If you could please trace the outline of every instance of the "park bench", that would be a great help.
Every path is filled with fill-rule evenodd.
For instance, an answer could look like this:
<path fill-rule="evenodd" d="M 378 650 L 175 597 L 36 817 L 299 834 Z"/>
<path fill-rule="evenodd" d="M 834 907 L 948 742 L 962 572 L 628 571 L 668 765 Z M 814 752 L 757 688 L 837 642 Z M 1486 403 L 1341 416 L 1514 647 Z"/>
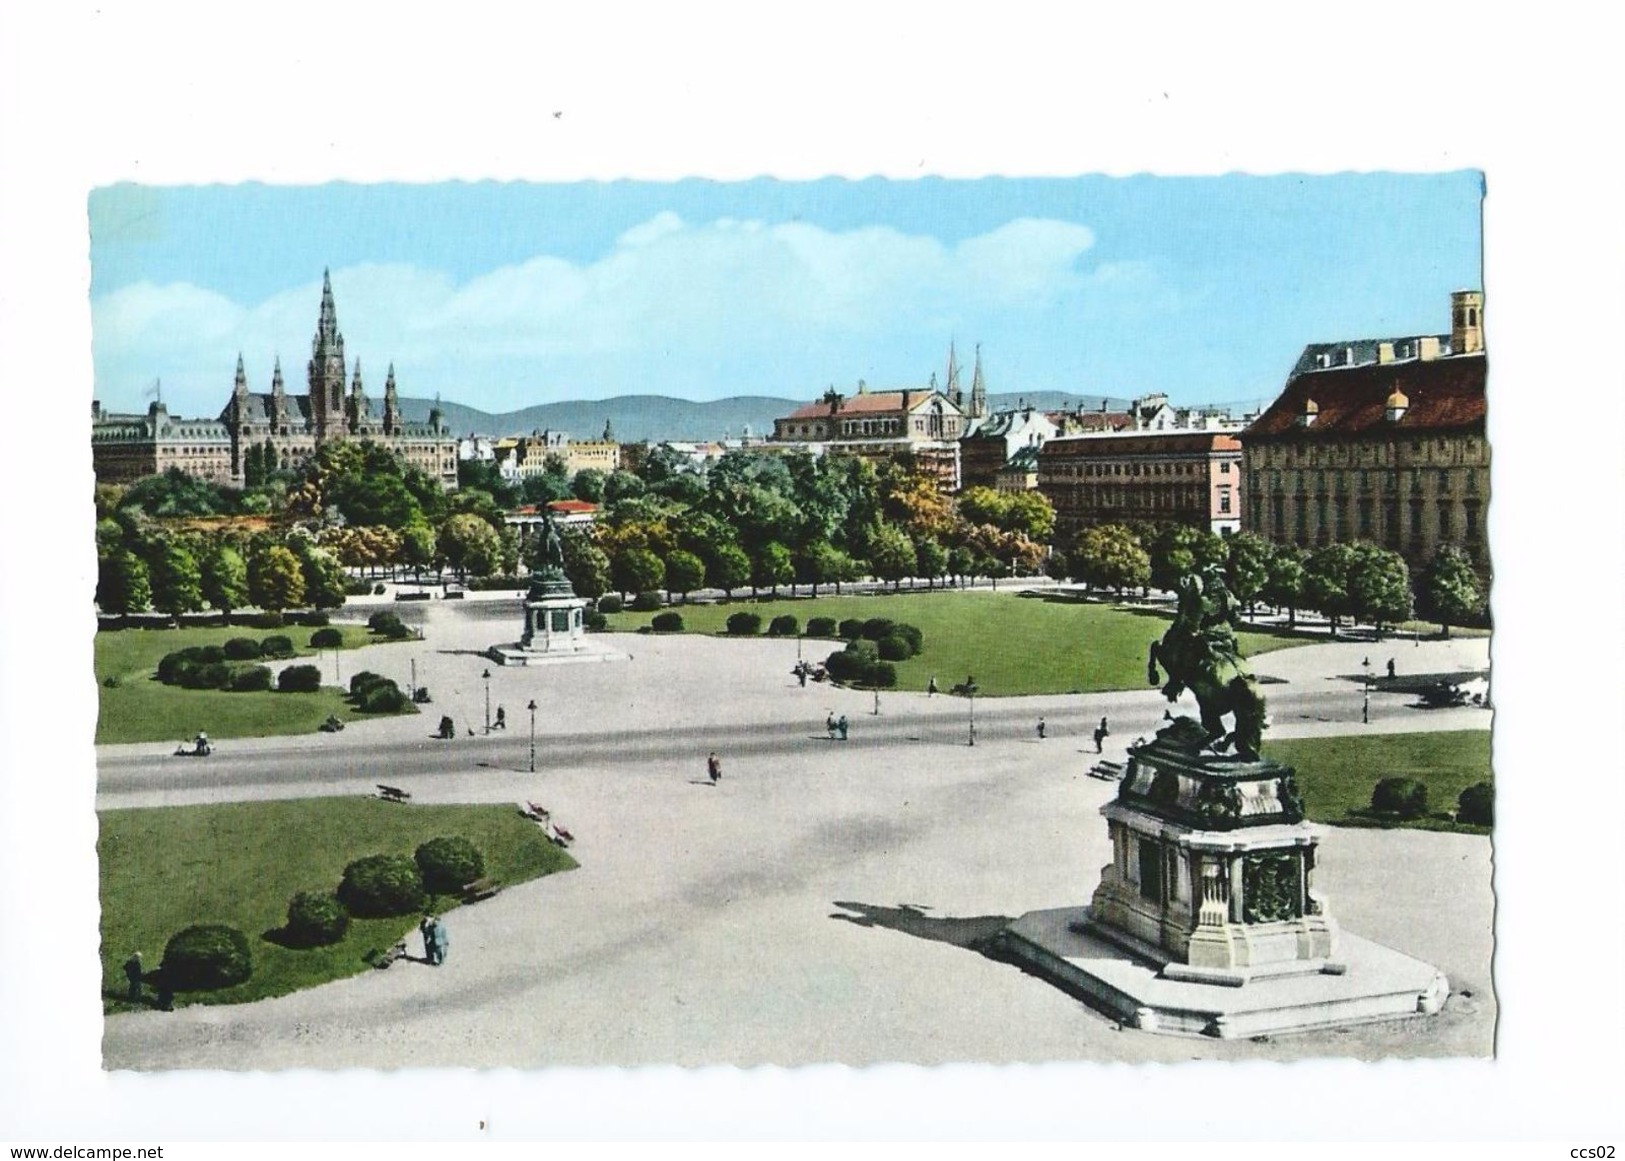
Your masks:
<path fill-rule="evenodd" d="M 399 788 L 382 784 L 377 784 L 378 797 L 388 802 L 407 803 L 411 798 L 411 794 Z"/>
<path fill-rule="evenodd" d="M 462 886 L 461 891 L 464 903 L 473 903 L 493 897 L 503 889 L 503 885 L 496 879 L 489 877 L 483 877 Z"/>
<path fill-rule="evenodd" d="M 551 816 L 549 811 L 541 804 L 531 801 L 527 801 L 519 805 L 519 813 L 524 817 L 545 827 L 549 823 Z"/>
<path fill-rule="evenodd" d="M 1095 764 L 1088 772 L 1089 776 L 1105 780 L 1119 781 L 1124 777 L 1125 771 L 1124 763 L 1114 761 L 1104 760 Z"/>
<path fill-rule="evenodd" d="M 432 594 L 428 592 L 397 592 L 394 596 L 394 601 L 426 601 L 432 599 Z"/>
<path fill-rule="evenodd" d="M 561 825 L 553 824 L 551 828 L 551 841 L 561 848 L 567 848 L 575 841 L 572 833 Z"/>

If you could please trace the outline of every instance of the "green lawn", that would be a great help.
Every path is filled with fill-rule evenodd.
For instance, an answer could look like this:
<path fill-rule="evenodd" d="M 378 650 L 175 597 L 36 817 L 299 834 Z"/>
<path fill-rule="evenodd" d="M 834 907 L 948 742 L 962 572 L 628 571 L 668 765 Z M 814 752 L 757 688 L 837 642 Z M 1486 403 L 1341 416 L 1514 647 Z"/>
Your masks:
<path fill-rule="evenodd" d="M 311 733 L 332 713 L 347 718 L 354 713 L 338 688 L 324 688 L 316 693 L 232 692 L 213 690 L 189 690 L 160 683 L 151 677 L 163 655 L 189 646 L 217 645 L 232 637 L 264 638 L 276 634 L 288 636 L 303 656 L 316 657 L 307 644 L 315 628 L 300 625 L 272 630 L 234 626 L 148 630 L 139 628 L 96 633 L 93 662 L 101 702 L 95 741 L 99 744 L 165 741 L 178 742 L 204 730 L 215 738 Z M 347 650 L 382 641 L 359 625 L 339 625 Z M 105 684 L 109 676 L 118 680 L 116 687 Z M 331 676 L 331 659 L 321 668 Z"/>
<path fill-rule="evenodd" d="M 512 807 L 481 805 L 399 805 L 368 798 L 321 798 L 317 799 L 107 811 L 100 814 L 100 864 L 104 1006 L 110 1011 L 131 1009 L 121 965 L 137 949 L 148 971 L 158 968 L 168 937 L 194 923 L 222 923 L 241 929 L 250 941 L 255 972 L 246 983 L 217 992 L 177 995 L 176 1003 L 234 1003 L 279 995 L 372 969 L 363 961 L 369 950 L 386 948 L 416 926 L 417 916 L 353 921 L 345 939 L 326 948 L 288 949 L 263 937 L 284 925 L 289 898 L 301 890 L 336 890 L 345 866 L 356 858 L 378 853 L 411 854 L 421 842 L 442 835 L 464 835 L 483 851 L 488 875 L 510 885 L 577 865 Z M 455 904 L 443 897 L 435 901 L 441 911 Z M 457 954 L 455 919 L 451 920 L 453 955 Z M 414 935 L 410 954 L 421 954 Z"/>
<path fill-rule="evenodd" d="M 1381 822 L 1353 813 L 1369 808 L 1373 786 L 1383 778 L 1398 776 L 1416 778 L 1427 784 L 1429 809 L 1436 816 L 1455 810 L 1458 794 L 1470 784 L 1491 780 L 1491 734 L 1487 731 L 1460 731 L 1296 739 L 1264 743 L 1265 755 L 1294 766 L 1309 817 L 1315 821 L 1347 825 L 1392 825 L 1483 834 L 1487 828 L 1459 825 L 1440 817 L 1428 817 L 1400 824 Z"/>
<path fill-rule="evenodd" d="M 761 614 L 764 631 L 774 615 L 792 614 L 803 627 L 811 617 L 828 616 L 836 619 L 886 617 L 916 625 L 924 634 L 923 654 L 898 664 L 898 689 L 921 690 L 933 674 L 944 691 L 973 674 L 983 696 L 1008 696 L 1146 688 L 1147 646 L 1167 629 L 1168 617 L 1156 611 L 1128 611 L 1104 604 L 1022 597 L 1010 592 L 905 592 L 893 594 L 672 607 L 683 616 L 686 632 L 722 633 L 728 616 L 743 609 Z M 1261 631 L 1241 632 L 1242 650 L 1249 655 L 1306 643 L 1310 639 Z M 610 628 L 629 632 L 648 625 L 654 614 L 625 612 L 609 616 Z M 807 659 L 821 663 L 840 642 L 808 640 L 803 648 Z"/>

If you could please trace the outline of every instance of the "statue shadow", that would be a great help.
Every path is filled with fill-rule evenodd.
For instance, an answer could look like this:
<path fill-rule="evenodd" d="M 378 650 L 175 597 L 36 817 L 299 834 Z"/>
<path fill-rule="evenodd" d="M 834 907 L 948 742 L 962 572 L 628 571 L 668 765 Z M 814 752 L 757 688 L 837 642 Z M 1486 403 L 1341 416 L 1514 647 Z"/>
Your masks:
<path fill-rule="evenodd" d="M 924 913 L 930 909 L 922 905 L 905 903 L 892 907 L 836 900 L 833 905 L 844 910 L 832 913 L 828 917 L 862 927 L 877 927 L 895 931 L 921 939 L 950 944 L 1002 962 L 1006 959 L 999 951 L 999 936 L 1013 920 L 1007 916 L 991 915 L 968 917 L 934 917 Z"/>

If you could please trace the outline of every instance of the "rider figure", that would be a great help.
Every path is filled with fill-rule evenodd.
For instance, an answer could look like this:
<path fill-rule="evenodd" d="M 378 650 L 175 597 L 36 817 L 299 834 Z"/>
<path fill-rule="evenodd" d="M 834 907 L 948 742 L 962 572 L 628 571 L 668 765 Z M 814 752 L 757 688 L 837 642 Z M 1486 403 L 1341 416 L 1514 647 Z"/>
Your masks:
<path fill-rule="evenodd" d="M 194 742 L 194 752 L 198 754 L 206 754 L 210 752 L 210 744 L 206 732 L 199 731 Z"/>

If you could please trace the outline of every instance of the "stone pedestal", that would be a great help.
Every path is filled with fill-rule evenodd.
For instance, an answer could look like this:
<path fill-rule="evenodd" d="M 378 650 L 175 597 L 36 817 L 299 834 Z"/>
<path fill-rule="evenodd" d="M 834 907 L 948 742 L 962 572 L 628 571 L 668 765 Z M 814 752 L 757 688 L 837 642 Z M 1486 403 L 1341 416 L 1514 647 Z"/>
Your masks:
<path fill-rule="evenodd" d="M 580 651 L 585 645 L 584 611 L 589 602 L 586 598 L 570 595 L 527 599 L 525 603 L 525 622 L 519 645 L 522 650 L 538 654 L 571 653 Z"/>
<path fill-rule="evenodd" d="M 493 661 L 506 666 L 528 666 L 581 661 L 607 661 L 624 659 L 627 655 L 600 646 L 589 640 L 585 630 L 585 612 L 590 600 L 576 595 L 564 571 L 556 534 L 549 521 L 547 525 L 551 549 L 549 556 L 534 572 L 524 604 L 524 623 L 519 641 L 513 644 L 496 646 L 486 652 Z"/>

